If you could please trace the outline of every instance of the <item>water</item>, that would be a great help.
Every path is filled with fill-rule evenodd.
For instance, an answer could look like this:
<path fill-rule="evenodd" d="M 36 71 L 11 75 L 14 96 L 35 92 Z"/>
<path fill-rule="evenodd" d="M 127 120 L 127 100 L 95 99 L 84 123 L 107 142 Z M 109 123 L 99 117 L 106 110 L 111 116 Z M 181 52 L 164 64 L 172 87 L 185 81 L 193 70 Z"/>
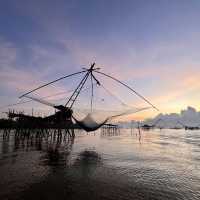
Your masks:
<path fill-rule="evenodd" d="M 141 139 L 135 129 L 132 134 L 130 130 L 121 130 L 119 134 L 103 134 L 99 132 L 88 134 L 84 132 L 77 132 L 75 140 L 56 141 L 48 139 L 16 139 L 12 133 L 9 138 L 3 138 L 0 132 L 0 200 L 8 199 L 10 200 L 19 199 L 49 199 L 108 199 L 149 199 L 169 200 L 178 199 L 193 200 L 200 199 L 200 131 L 170 130 L 164 130 L 142 131 Z"/>

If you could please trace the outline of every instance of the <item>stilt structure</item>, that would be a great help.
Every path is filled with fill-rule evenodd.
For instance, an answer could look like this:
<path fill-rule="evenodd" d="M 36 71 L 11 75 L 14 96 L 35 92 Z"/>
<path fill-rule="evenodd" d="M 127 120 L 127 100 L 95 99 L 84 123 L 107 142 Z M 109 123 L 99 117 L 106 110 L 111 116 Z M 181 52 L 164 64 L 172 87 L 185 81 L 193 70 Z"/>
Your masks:
<path fill-rule="evenodd" d="M 113 135 L 119 135 L 120 133 L 120 129 L 118 125 L 110 124 L 104 124 L 101 128 L 101 134 L 106 135 L 104 134 Z"/>

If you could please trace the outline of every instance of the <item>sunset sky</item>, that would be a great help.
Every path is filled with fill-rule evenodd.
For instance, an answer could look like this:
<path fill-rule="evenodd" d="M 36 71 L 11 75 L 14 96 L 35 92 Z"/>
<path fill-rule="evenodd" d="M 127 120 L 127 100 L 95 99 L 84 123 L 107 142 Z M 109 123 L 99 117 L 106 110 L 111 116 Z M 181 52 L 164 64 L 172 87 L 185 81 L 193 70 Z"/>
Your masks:
<path fill-rule="evenodd" d="M 61 76 L 78 71 L 95 61 L 102 71 L 114 76 L 128 84 L 147 98 L 164 113 L 178 112 L 190 105 L 200 110 L 200 20 L 200 0 L 156 0 L 146 1 L 140 0 L 136 1 L 132 0 L 60 0 L 56 1 L 46 0 L 1 0 L 0 11 L 0 107 L 9 104 L 19 102 L 18 97 L 24 92 L 41 84 L 55 79 Z M 43 95 L 47 95 L 51 92 L 69 90 L 67 83 L 62 81 L 59 85 L 43 91 Z M 143 118 L 156 116 L 158 112 L 152 109 L 133 116 L 133 118 Z M 46 106 L 35 104 L 25 104 L 27 105 L 13 108 L 30 110 L 33 106 L 37 110 L 49 110 Z M 133 106 L 135 101 L 126 98 Z M 8 110 L 8 108 L 3 108 L 1 112 Z"/>

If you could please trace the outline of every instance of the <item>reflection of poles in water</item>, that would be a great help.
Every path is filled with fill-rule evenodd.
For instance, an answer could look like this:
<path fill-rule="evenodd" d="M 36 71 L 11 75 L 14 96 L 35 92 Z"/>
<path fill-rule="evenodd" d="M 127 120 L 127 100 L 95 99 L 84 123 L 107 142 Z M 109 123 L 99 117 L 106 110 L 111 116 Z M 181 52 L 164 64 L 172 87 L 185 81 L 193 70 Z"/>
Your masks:
<path fill-rule="evenodd" d="M 0 153 L 5 154 L 7 154 L 9 151 L 9 137 L 5 137 L 3 134 L 3 138 L 1 148 Z"/>
<path fill-rule="evenodd" d="M 134 129 L 133 125 L 134 121 L 132 119 L 131 121 L 131 136 L 133 133 L 133 127 Z"/>
<path fill-rule="evenodd" d="M 141 133 L 140 126 L 140 122 L 139 121 L 137 122 L 138 128 L 139 140 L 140 142 L 141 138 Z"/>
<path fill-rule="evenodd" d="M 9 138 L 11 131 L 11 129 L 10 128 L 6 128 L 4 129 L 3 130 L 3 139 Z"/>
<path fill-rule="evenodd" d="M 45 143 L 47 145 L 51 144 L 58 146 L 60 146 L 60 144 L 65 144 L 71 142 L 69 141 L 73 141 L 74 137 L 72 137 L 68 134 L 66 134 L 65 129 L 45 129 L 44 133 L 40 130 L 29 130 L 28 132 L 25 130 L 19 134 L 14 131 L 11 132 L 11 137 L 3 137 L 3 142 L 12 142 L 12 139 L 14 143 L 13 148 L 14 148 L 13 151 L 15 151 L 20 148 L 21 149 L 31 150 L 30 146 L 31 147 L 36 147 L 37 150 L 41 150 L 45 147 Z"/>
<path fill-rule="evenodd" d="M 19 138 L 41 138 L 49 138 L 49 137 L 54 139 L 55 140 L 56 138 L 60 140 L 68 138 L 75 137 L 75 133 L 73 127 L 72 129 L 66 128 L 63 129 L 59 128 L 29 128 L 17 127 L 14 131 L 15 136 Z M 7 133 L 4 130 L 4 132 L 5 137 Z"/>
<path fill-rule="evenodd" d="M 78 157 L 73 164 L 76 168 L 79 167 L 78 172 L 79 170 L 81 177 L 80 175 L 81 180 L 80 181 L 84 183 L 87 181 L 91 174 L 93 174 L 96 170 L 96 168 L 102 164 L 103 164 L 102 160 L 101 155 L 97 152 L 93 150 L 85 149 L 85 150 L 81 152 L 78 156 Z"/>

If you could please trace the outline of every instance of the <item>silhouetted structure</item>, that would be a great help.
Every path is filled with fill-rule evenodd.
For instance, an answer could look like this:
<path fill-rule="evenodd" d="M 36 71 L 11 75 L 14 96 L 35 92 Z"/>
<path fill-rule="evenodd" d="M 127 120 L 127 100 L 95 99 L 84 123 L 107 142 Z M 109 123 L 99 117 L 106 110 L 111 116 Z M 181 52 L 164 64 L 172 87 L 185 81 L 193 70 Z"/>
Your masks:
<path fill-rule="evenodd" d="M 120 129 L 118 125 L 112 124 L 104 124 L 101 128 L 101 134 L 105 135 L 103 134 L 115 135 L 119 133 L 120 133 Z"/>
<path fill-rule="evenodd" d="M 156 126 L 160 121 L 164 121 L 162 119 L 158 119 L 157 121 L 150 125 L 149 124 L 145 124 L 141 126 L 142 129 L 147 130 L 153 129 L 157 127 Z M 160 129 L 162 128 L 160 127 L 159 127 Z"/>
<path fill-rule="evenodd" d="M 196 130 L 200 129 L 200 127 L 198 126 L 193 126 L 185 125 L 181 122 L 179 121 L 177 122 L 183 126 L 185 130 Z"/>

